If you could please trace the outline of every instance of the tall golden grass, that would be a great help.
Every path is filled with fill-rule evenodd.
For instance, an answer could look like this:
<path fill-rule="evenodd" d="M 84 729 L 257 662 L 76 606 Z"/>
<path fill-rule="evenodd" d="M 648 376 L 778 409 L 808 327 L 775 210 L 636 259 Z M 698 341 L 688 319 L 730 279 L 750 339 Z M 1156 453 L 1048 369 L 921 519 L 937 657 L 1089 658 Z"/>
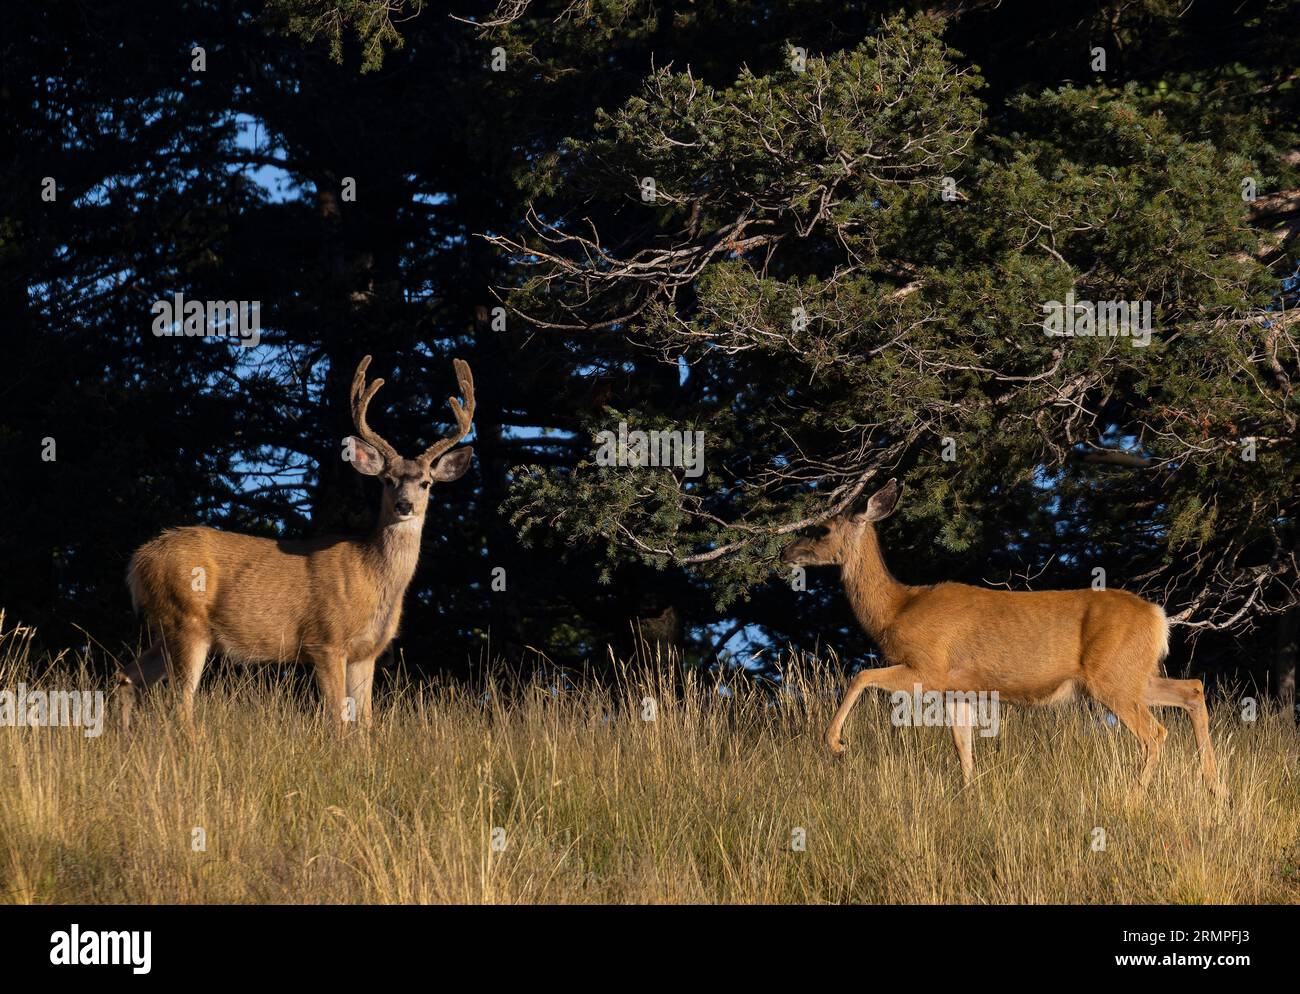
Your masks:
<path fill-rule="evenodd" d="M 77 729 L 0 728 L 0 900 L 7 902 L 460 902 L 547 903 L 702 902 L 1074 903 L 1295 902 L 1300 898 L 1300 803 L 1296 729 L 1276 708 L 1247 723 L 1226 703 L 1213 710 L 1213 733 L 1234 796 L 1223 806 L 1201 787 L 1190 725 L 1179 712 L 1162 713 L 1171 733 L 1152 790 L 1139 807 L 1124 803 L 1138 755 L 1133 738 L 1088 708 L 1005 709 L 1000 736 L 976 739 L 977 780 L 964 789 L 948 733 L 943 728 L 895 728 L 886 696 L 864 699 L 850 722 L 851 750 L 839 763 L 827 756 L 821 736 L 840 685 L 816 660 L 794 659 L 785 691 L 775 697 L 741 682 L 725 697 L 711 679 L 630 673 L 621 690 L 561 690 L 542 681 L 477 687 L 399 684 L 379 700 L 374 730 L 333 731 L 316 718 L 313 702 L 267 670 L 228 671 L 202 688 L 192 736 L 162 706 L 147 707 L 129 738 L 110 726 L 96 739 Z M 102 688 L 77 657 L 32 658 L 28 631 L 0 633 L 0 687 Z M 655 700 L 655 721 L 644 720 L 644 699 Z"/>

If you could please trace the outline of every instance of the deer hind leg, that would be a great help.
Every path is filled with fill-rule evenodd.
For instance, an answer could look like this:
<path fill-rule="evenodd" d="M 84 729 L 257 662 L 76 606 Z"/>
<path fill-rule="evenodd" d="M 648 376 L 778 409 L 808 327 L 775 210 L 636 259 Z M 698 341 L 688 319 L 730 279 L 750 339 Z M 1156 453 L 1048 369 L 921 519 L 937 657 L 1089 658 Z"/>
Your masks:
<path fill-rule="evenodd" d="M 168 654 L 171 658 L 173 672 L 172 677 L 177 695 L 180 717 L 187 727 L 193 728 L 193 709 L 195 694 L 202 676 L 211 642 L 210 636 L 195 628 L 186 628 L 177 633 L 168 644 Z"/>
<path fill-rule="evenodd" d="M 1155 676 L 1150 679 L 1147 690 L 1147 704 L 1154 706 L 1180 707 L 1188 713 L 1195 733 L 1205 783 L 1216 796 L 1226 796 L 1227 790 L 1219 773 L 1210 735 L 1208 714 L 1202 681 L 1198 679 L 1173 679 Z"/>
<path fill-rule="evenodd" d="M 967 700 L 953 700 L 947 706 L 947 710 L 955 745 L 957 750 L 965 783 L 969 785 L 973 778 L 973 709 Z"/>
<path fill-rule="evenodd" d="M 1121 697 L 1093 693 L 1094 697 L 1111 710 L 1116 716 L 1141 743 L 1144 750 L 1144 760 L 1138 777 L 1130 793 L 1130 799 L 1135 800 L 1141 797 L 1148 787 L 1161 751 L 1167 732 L 1147 707 L 1144 698 L 1135 699 L 1126 695 Z"/>
<path fill-rule="evenodd" d="M 120 726 L 123 732 L 129 731 L 134 711 L 142 696 L 149 688 L 167 677 L 167 662 L 161 644 L 155 644 L 144 651 L 118 674 L 118 685 L 114 695 L 118 709 Z"/>
<path fill-rule="evenodd" d="M 1142 794 L 1149 785 L 1164 742 L 1168 734 L 1166 729 L 1154 716 L 1145 703 L 1139 702 L 1127 706 L 1116 712 L 1117 716 L 1140 740 L 1144 748 L 1145 758 L 1136 785 L 1135 793 Z"/>
<path fill-rule="evenodd" d="M 896 665 L 881 668 L 861 670 L 853 677 L 843 700 L 826 732 L 826 741 L 833 755 L 841 756 L 847 748 L 841 737 L 843 725 L 861 693 L 869 687 L 880 687 L 887 690 L 912 692 L 921 682 L 919 674 L 908 666 Z"/>
<path fill-rule="evenodd" d="M 1120 626 L 1111 626 L 1086 639 L 1082 666 L 1087 694 L 1109 709 L 1142 744 L 1145 756 L 1138 777 L 1130 793 L 1130 801 L 1136 801 L 1146 792 L 1168 732 L 1147 707 L 1147 687 L 1151 674 L 1155 671 L 1161 648 L 1154 636 L 1145 643 L 1135 637 L 1135 632 Z"/>

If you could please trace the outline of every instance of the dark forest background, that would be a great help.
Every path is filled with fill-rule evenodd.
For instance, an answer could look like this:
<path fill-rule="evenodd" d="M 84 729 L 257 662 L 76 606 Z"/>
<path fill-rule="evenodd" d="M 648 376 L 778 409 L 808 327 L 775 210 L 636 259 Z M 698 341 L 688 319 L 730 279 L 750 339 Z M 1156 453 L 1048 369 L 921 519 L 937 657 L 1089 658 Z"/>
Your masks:
<path fill-rule="evenodd" d="M 713 0 L 470 3 L 351 0 L 139 3 L 5 3 L 0 84 L 0 328 L 0 606 L 53 650 L 92 642 L 102 663 L 140 638 L 122 579 L 132 549 L 164 527 L 192 523 L 290 537 L 369 528 L 378 492 L 339 459 L 351 372 L 365 353 L 386 381 L 371 420 L 403 452 L 445 432 L 452 356 L 470 361 L 479 389 L 471 474 L 436 492 L 397 650 L 411 669 L 462 675 L 479 665 L 597 667 L 649 647 L 674 646 L 687 665 L 771 667 L 787 644 L 861 663 L 870 651 L 829 571 L 798 592 L 775 559 L 793 524 L 822 516 L 897 475 L 908 491 L 883 540 L 895 574 L 913 584 L 949 579 L 1043 589 L 1105 583 L 1157 599 L 1178 622 L 1171 665 L 1293 694 L 1298 632 L 1296 231 L 1300 226 L 1300 4 L 1293 2 L 732 3 Z M 705 431 L 707 475 L 594 466 L 594 433 L 619 425 Z M 151 304 L 179 292 L 188 299 L 261 301 L 261 345 L 154 336 Z M 1045 336 L 1042 305 L 1073 291 L 1077 299 L 1153 301 L 1153 343 Z"/>

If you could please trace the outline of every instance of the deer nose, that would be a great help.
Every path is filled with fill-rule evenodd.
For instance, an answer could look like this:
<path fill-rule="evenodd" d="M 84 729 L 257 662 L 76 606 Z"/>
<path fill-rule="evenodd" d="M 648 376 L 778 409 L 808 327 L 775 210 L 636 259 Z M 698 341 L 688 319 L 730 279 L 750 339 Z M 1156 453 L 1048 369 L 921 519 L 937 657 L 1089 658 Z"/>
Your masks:
<path fill-rule="evenodd" d="M 404 500 L 400 500 L 395 503 L 395 510 L 400 515 L 410 515 L 413 511 L 413 505 L 410 501 Z"/>

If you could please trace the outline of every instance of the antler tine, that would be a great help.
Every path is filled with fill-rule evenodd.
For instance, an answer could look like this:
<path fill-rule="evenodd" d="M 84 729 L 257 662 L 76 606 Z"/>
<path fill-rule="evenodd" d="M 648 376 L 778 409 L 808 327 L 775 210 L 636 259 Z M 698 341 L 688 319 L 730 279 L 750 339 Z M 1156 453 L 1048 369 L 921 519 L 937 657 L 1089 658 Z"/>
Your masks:
<path fill-rule="evenodd" d="M 450 397 L 448 401 L 457 424 L 457 430 L 451 435 L 432 444 L 420 458 L 427 463 L 430 463 L 464 438 L 471 430 L 475 408 L 475 398 L 473 377 L 469 365 L 461 359 L 454 359 L 453 363 L 461 393 L 465 400 L 464 406 L 456 397 Z"/>
<path fill-rule="evenodd" d="M 400 460 L 400 456 L 393 447 L 368 425 L 366 415 L 369 403 L 384 382 L 383 378 L 376 378 L 366 387 L 365 378 L 372 356 L 366 355 L 359 363 L 354 376 L 351 394 L 352 413 L 355 427 L 362 440 L 375 447 L 388 462 Z"/>

